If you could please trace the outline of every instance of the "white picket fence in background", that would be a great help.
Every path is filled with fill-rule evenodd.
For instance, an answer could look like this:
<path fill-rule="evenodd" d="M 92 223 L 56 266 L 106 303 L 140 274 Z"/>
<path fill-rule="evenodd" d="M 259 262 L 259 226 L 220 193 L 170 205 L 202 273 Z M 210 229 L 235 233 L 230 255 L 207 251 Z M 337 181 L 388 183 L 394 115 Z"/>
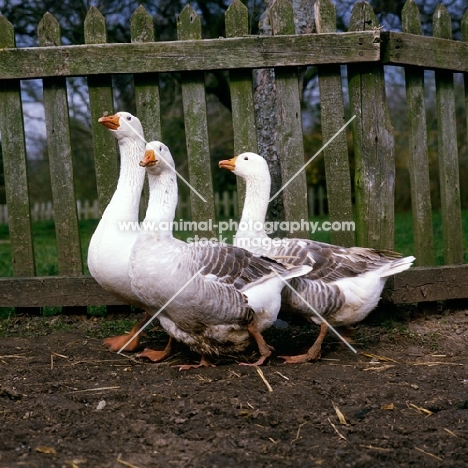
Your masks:
<path fill-rule="evenodd" d="M 220 193 L 215 191 L 215 203 L 217 216 L 223 218 L 238 218 L 237 191 L 224 191 Z M 308 202 L 309 216 L 323 215 L 327 213 L 326 198 L 325 188 L 322 186 L 308 188 Z M 79 219 L 100 219 L 98 199 L 92 201 L 86 200 L 77 200 L 77 211 Z M 45 221 L 54 219 L 54 210 L 52 201 L 47 202 L 33 203 L 31 210 L 32 221 Z M 188 196 L 184 197 L 179 196 L 179 200 L 176 212 L 176 219 L 182 218 L 187 220 L 190 216 L 190 205 Z M 0 204 L 0 224 L 8 224 L 8 208 L 6 204 Z"/>

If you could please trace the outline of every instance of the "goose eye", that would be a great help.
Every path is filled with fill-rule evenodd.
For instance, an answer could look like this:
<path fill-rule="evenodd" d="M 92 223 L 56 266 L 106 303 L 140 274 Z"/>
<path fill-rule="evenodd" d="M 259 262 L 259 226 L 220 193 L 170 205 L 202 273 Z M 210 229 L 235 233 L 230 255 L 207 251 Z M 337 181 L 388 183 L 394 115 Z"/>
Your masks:
<path fill-rule="evenodd" d="M 162 146 L 159 147 L 159 152 L 162 152 Z"/>
<path fill-rule="evenodd" d="M 246 156 L 245 155 L 244 160 L 248 160 L 248 157 Z"/>
<path fill-rule="evenodd" d="M 131 120 L 131 116 L 127 116 L 127 120 L 130 121 Z"/>

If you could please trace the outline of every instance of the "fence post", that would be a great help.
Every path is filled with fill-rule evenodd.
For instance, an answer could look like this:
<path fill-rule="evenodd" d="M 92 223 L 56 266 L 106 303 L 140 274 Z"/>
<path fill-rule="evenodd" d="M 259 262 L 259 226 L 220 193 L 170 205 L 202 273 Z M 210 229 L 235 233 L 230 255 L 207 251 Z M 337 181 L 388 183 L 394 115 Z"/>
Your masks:
<path fill-rule="evenodd" d="M 383 66 L 378 63 L 360 63 L 348 65 L 349 87 L 352 114 L 357 116 L 352 123 L 355 154 L 355 182 L 357 241 L 358 245 L 367 247 L 393 249 L 394 237 L 394 190 L 395 174 L 393 129 L 391 123 L 386 102 Z M 368 2 L 359 2 L 353 7 L 350 23 L 350 31 L 376 30 L 376 41 L 379 36 L 377 19 Z"/>

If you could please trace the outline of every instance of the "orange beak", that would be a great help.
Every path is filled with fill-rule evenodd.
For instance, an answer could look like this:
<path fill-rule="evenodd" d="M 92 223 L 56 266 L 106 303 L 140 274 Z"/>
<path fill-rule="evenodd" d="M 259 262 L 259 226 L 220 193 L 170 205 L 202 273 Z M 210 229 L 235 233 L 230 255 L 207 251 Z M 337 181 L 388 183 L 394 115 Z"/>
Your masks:
<path fill-rule="evenodd" d="M 218 164 L 220 168 L 222 168 L 227 169 L 231 171 L 235 170 L 235 168 L 237 156 L 229 160 L 220 160 Z"/>
<path fill-rule="evenodd" d="M 158 160 L 154 151 L 155 150 L 149 149 L 151 150 L 146 150 L 143 158 L 139 163 L 140 166 L 145 167 L 150 167 L 155 165 L 159 161 Z"/>
<path fill-rule="evenodd" d="M 120 127 L 120 116 L 116 114 L 114 115 L 108 116 L 104 116 L 98 119 L 98 122 L 102 124 L 106 127 L 111 130 L 118 130 Z"/>

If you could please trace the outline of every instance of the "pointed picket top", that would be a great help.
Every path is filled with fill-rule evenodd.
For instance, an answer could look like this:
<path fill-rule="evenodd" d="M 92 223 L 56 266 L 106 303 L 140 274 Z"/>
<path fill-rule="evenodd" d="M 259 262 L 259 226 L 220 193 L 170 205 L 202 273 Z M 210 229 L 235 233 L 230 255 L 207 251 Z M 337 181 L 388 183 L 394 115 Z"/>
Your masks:
<path fill-rule="evenodd" d="M 317 0 L 314 6 L 314 12 L 317 31 L 319 33 L 325 33 L 336 32 L 336 10 L 335 6 L 331 0 Z"/>
<path fill-rule="evenodd" d="M 402 28 L 403 32 L 408 33 L 421 35 L 422 33 L 421 21 L 420 12 L 418 7 L 414 0 L 407 0 L 402 10 Z"/>
<path fill-rule="evenodd" d="M 131 17 L 130 21 L 131 29 L 131 42 L 154 42 L 155 38 L 154 29 L 154 22 L 152 17 L 146 10 L 143 5 L 139 5 Z"/>
<path fill-rule="evenodd" d="M 191 6 L 190 4 L 187 4 L 178 17 L 177 26 L 178 40 L 194 40 L 202 38 L 201 27 L 201 19 L 200 17 Z"/>
<path fill-rule="evenodd" d="M 248 10 L 246 6 L 239 0 L 233 0 L 231 4 L 228 8 L 225 13 L 225 17 L 226 37 L 233 37 L 245 35 L 249 34 L 249 25 Z"/>
<path fill-rule="evenodd" d="M 292 6 L 289 0 L 275 0 L 270 8 L 270 20 L 272 31 L 274 35 L 295 35 L 294 12 Z"/>
<path fill-rule="evenodd" d="M 433 18 L 433 36 L 446 39 L 452 39 L 452 29 L 451 18 L 444 4 L 439 3 L 434 13 Z"/>
<path fill-rule="evenodd" d="M 0 48 L 15 47 L 15 43 L 14 28 L 12 24 L 7 20 L 7 18 L 0 14 Z"/>
<path fill-rule="evenodd" d="M 91 6 L 86 16 L 84 23 L 84 35 L 86 43 L 107 43 L 106 21 L 104 17 L 97 7 Z"/>
<path fill-rule="evenodd" d="M 350 21 L 349 30 L 352 31 L 368 31 L 380 26 L 375 14 L 371 6 L 366 2 L 360 2 L 356 3 L 352 10 Z"/>
<path fill-rule="evenodd" d="M 468 41 L 468 9 L 464 14 L 462 18 L 461 24 L 462 38 L 463 41 Z"/>
<path fill-rule="evenodd" d="M 61 45 L 61 32 L 60 25 L 58 21 L 51 13 L 47 12 L 42 18 L 38 26 L 38 34 L 39 42 L 40 46 L 56 46 Z"/>

